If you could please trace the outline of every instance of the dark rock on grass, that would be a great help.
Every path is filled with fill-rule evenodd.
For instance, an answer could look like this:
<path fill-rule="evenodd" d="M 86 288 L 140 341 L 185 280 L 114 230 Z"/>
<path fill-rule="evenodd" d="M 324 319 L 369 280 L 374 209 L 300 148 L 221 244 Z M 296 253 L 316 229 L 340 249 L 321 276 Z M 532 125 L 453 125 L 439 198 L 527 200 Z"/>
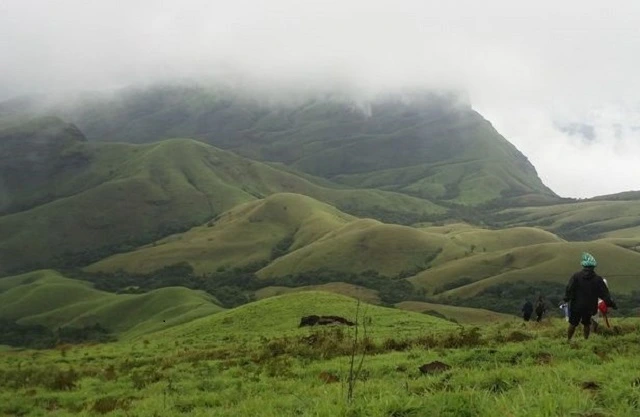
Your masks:
<path fill-rule="evenodd" d="M 547 365 L 551 363 L 553 358 L 553 357 L 550 353 L 546 352 L 539 352 L 535 357 L 537 364 L 542 365 Z"/>
<path fill-rule="evenodd" d="M 423 365 L 418 368 L 422 374 L 434 374 L 444 372 L 452 368 L 451 366 L 439 361 L 434 361 Z"/>
<path fill-rule="evenodd" d="M 592 381 L 586 381 L 581 384 L 581 387 L 586 390 L 592 391 L 596 391 L 600 389 L 600 385 L 596 382 Z"/>
<path fill-rule="evenodd" d="M 309 316 L 302 317 L 300 322 L 299 327 L 321 325 L 333 325 L 331 324 L 340 325 L 345 325 L 352 326 L 356 324 L 342 317 L 336 316 L 323 316 L 311 315 Z"/>

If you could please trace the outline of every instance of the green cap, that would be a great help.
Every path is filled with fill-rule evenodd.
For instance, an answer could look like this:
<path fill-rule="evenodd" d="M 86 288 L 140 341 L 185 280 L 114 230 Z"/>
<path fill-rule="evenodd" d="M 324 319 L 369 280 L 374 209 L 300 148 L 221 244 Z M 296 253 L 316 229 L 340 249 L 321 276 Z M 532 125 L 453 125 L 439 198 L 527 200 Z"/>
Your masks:
<path fill-rule="evenodd" d="M 584 267 L 596 267 L 597 263 L 595 259 L 591 254 L 585 252 L 582 254 L 582 258 L 581 265 Z"/>

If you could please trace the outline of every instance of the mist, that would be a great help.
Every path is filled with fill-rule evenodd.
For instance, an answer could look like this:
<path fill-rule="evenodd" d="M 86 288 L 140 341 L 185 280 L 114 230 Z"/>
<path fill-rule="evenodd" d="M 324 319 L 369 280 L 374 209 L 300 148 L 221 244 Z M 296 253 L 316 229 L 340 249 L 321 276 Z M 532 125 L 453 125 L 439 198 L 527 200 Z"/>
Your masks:
<path fill-rule="evenodd" d="M 527 4 L 509 1 L 436 1 L 338 0 L 311 1 L 271 0 L 204 1 L 200 0 L 123 2 L 64 0 L 53 2 L 29 0 L 5 0 L 0 5 L 0 100 L 24 94 L 59 94 L 70 91 L 105 90 L 179 80 L 236 85 L 263 91 L 316 91 L 324 89 L 365 97 L 388 91 L 430 89 L 465 91 L 472 105 L 531 160 L 544 182 L 561 196 L 586 197 L 640 188 L 640 81 L 636 75 L 640 57 L 640 4 L 623 0 L 612 5 L 594 1 L 543 1 Z M 591 135 L 562 128 L 571 124 L 586 125 Z"/>

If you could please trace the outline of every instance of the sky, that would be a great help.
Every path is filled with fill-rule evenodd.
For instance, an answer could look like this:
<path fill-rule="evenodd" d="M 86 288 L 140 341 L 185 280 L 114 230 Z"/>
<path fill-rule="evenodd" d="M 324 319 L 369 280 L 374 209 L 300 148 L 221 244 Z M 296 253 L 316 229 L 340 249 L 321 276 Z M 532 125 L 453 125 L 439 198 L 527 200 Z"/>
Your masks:
<path fill-rule="evenodd" d="M 515 0 L 456 1 L 404 0 L 153 0 L 0 0 L 0 100 L 17 95 L 75 90 L 99 90 L 178 79 L 243 79 L 260 86 L 334 88 L 365 94 L 415 88 L 458 89 L 467 93 L 472 105 L 531 160 L 543 181 L 561 196 L 582 198 L 640 188 L 640 2 L 621 0 L 614 2 L 578 0 L 524 2 Z"/>

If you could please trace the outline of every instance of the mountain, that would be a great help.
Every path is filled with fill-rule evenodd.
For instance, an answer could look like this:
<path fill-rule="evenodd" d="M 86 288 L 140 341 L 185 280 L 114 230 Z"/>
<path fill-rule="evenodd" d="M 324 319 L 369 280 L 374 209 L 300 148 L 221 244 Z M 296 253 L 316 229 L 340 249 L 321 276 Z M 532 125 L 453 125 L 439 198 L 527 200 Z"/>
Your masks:
<path fill-rule="evenodd" d="M 33 112 L 56 114 L 75 123 L 93 141 L 123 141 L 135 143 L 147 143 L 174 137 L 194 138 L 257 160 L 283 163 L 298 170 L 355 187 L 375 188 L 399 192 L 426 199 L 473 206 L 491 202 L 503 204 L 525 204 L 555 201 L 556 195 L 542 183 L 530 162 L 469 105 L 452 94 L 420 93 L 384 95 L 365 101 L 332 94 L 278 98 L 263 94 L 220 88 L 215 89 L 199 86 L 169 85 L 140 89 L 130 89 L 107 95 L 86 95 L 64 101 L 31 106 Z M 0 106 L 0 118 L 10 106 Z M 21 108 L 30 107 L 22 103 Z"/>
<path fill-rule="evenodd" d="M 279 192 L 294 192 L 311 196 L 352 213 L 409 222 L 441 217 L 446 213 L 445 209 L 426 200 L 379 190 L 362 190 L 341 186 L 327 187 L 326 181 L 315 182 L 286 170 L 253 161 L 190 139 L 173 139 L 145 145 L 88 142 L 75 126 L 54 118 L 44 118 L 5 126 L 0 129 L 0 271 L 36 269 L 41 267 L 86 264 L 116 252 L 126 251 L 168 235 L 214 219 L 223 212 L 237 205 Z"/>

